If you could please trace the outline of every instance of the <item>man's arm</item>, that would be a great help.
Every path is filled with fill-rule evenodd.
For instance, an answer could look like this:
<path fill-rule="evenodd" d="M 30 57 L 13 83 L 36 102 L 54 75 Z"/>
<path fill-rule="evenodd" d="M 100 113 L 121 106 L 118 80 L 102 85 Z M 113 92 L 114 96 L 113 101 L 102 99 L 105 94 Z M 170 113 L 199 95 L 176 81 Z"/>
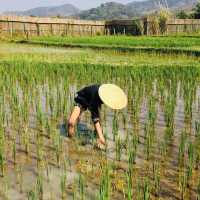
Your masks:
<path fill-rule="evenodd" d="M 98 107 L 94 107 L 92 110 L 91 108 L 92 120 L 94 124 L 95 129 L 98 136 L 98 140 L 97 142 L 101 144 L 104 144 L 104 146 L 106 142 L 104 137 L 102 128 L 100 122 L 100 116 L 99 109 Z"/>
<path fill-rule="evenodd" d="M 100 142 L 100 143 L 105 145 L 106 142 L 104 137 L 103 132 L 101 125 L 99 121 L 98 120 L 95 124 L 94 122 L 94 126 L 98 136 L 99 140 L 98 142 Z"/>

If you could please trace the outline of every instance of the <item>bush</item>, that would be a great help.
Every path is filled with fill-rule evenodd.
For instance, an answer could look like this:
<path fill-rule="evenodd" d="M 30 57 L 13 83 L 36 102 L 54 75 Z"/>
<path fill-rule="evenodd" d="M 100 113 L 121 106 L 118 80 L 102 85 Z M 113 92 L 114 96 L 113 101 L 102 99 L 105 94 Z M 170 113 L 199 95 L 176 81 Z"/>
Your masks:
<path fill-rule="evenodd" d="M 159 17 L 159 25 L 160 33 L 163 34 L 167 31 L 167 23 L 166 25 L 169 15 L 169 13 L 164 10 L 160 12 Z"/>
<path fill-rule="evenodd" d="M 160 10 L 160 11 L 153 14 L 150 19 L 151 23 L 150 26 L 151 34 L 155 35 L 162 34 L 166 33 L 167 29 L 167 21 L 171 14 L 170 13 L 168 10 L 162 9 L 164 10 Z"/>
<path fill-rule="evenodd" d="M 133 35 L 143 35 L 144 31 L 144 28 L 142 24 L 140 19 L 134 19 L 133 22 Z"/>
<path fill-rule="evenodd" d="M 176 14 L 176 17 L 179 19 L 186 19 L 191 17 L 183 10 L 182 10 L 180 11 Z"/>
<path fill-rule="evenodd" d="M 200 19 L 200 1 L 193 10 L 194 11 L 193 16 L 194 19 Z"/>

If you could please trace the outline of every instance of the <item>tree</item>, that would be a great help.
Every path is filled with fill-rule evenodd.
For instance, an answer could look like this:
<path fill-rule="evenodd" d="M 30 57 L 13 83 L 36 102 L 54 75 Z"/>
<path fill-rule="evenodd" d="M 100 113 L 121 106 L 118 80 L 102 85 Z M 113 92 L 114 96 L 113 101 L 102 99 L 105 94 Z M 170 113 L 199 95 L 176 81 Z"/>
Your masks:
<path fill-rule="evenodd" d="M 198 3 L 197 3 L 196 7 L 194 9 L 193 17 L 196 19 L 200 19 L 200 2 Z"/>
<path fill-rule="evenodd" d="M 176 14 L 176 17 L 179 19 L 185 19 L 189 18 L 188 14 L 183 10 L 182 10 L 180 11 Z"/>

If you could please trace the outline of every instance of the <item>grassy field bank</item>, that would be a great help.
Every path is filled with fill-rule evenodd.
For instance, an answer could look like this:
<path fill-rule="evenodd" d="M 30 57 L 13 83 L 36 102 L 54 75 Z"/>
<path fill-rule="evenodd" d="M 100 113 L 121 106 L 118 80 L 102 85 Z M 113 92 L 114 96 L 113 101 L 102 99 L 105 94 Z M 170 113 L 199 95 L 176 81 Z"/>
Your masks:
<path fill-rule="evenodd" d="M 174 47 L 199 48 L 200 46 L 200 40 L 199 36 L 191 37 L 193 36 L 153 36 L 155 37 L 147 36 L 136 37 L 128 36 L 105 36 L 83 37 L 56 37 L 49 36 L 51 37 L 36 37 L 29 40 L 33 41 L 37 41 L 50 42 L 60 44 L 80 44 L 107 45 L 117 46 L 136 47 L 158 47 L 156 48 L 163 47 Z"/>
<path fill-rule="evenodd" d="M 121 36 L 107 36 L 85 37 L 58 37 L 54 36 L 49 37 L 37 37 L 31 38 L 27 40 L 21 39 L 16 40 L 16 42 L 21 43 L 35 44 L 49 46 L 75 48 L 88 48 L 95 49 L 110 50 L 114 50 L 126 52 L 139 52 L 137 51 L 149 53 L 153 52 L 165 54 L 178 54 L 193 55 L 199 57 L 200 55 L 200 41 L 199 37 L 195 36 L 156 36 L 152 37 L 148 36 L 139 37 Z"/>

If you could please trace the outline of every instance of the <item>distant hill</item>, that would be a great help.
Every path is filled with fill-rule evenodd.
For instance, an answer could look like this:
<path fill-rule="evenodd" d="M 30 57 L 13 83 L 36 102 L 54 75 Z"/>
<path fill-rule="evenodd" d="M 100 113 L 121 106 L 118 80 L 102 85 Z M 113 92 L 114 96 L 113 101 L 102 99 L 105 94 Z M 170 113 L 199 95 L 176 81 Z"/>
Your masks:
<path fill-rule="evenodd" d="M 126 5 L 120 4 L 121 3 L 112 2 L 108 2 L 110 3 L 101 4 L 99 7 L 90 9 L 91 10 L 82 11 L 79 15 L 80 18 L 83 19 L 101 20 L 104 19 L 115 19 L 113 18 L 120 19 L 126 19 L 132 16 L 132 15 L 129 16 L 128 12 L 127 14 L 127 9 Z"/>
<path fill-rule="evenodd" d="M 160 6 L 167 6 L 172 10 L 192 8 L 197 2 L 199 0 L 148 0 L 145 0 L 141 1 L 134 1 L 131 3 L 126 4 L 126 5 L 113 2 L 103 4 L 99 7 L 83 11 L 78 16 L 82 19 L 93 19 L 97 20 L 106 19 L 128 19 L 137 16 L 142 16 L 146 14 L 152 13 L 160 8 Z M 161 4 L 158 3 L 161 2 Z"/>
<path fill-rule="evenodd" d="M 77 15 L 80 11 L 79 9 L 74 6 L 70 4 L 66 4 L 59 6 L 43 7 L 39 7 L 31 9 L 24 11 L 14 11 L 2 13 L 5 15 L 10 15 L 27 16 L 35 16 L 44 17 L 51 16 L 49 17 L 56 16 L 64 16 L 64 17 L 73 15 Z"/>
<path fill-rule="evenodd" d="M 130 3 L 126 4 L 122 4 L 114 2 L 105 3 L 95 8 L 89 9 L 90 10 L 81 11 L 77 8 L 71 4 L 67 4 L 59 6 L 47 7 L 40 7 L 32 9 L 25 11 L 7 12 L 3 14 L 13 15 L 38 16 L 50 16 L 50 17 L 54 16 L 58 16 L 69 17 L 67 16 L 83 19 L 95 20 L 114 19 L 130 19 L 137 16 L 143 16 L 153 12 L 159 9 L 162 5 L 167 6 L 172 10 L 178 10 L 182 9 L 189 10 L 194 7 L 198 0 L 144 0 L 142 1 L 134 1 Z"/>
<path fill-rule="evenodd" d="M 185 8 L 192 7 L 199 1 L 197 0 L 167 0 L 169 7 L 175 9 Z"/>
<path fill-rule="evenodd" d="M 130 13 L 136 13 L 139 15 L 143 15 L 151 13 L 154 11 L 158 10 L 159 8 L 163 6 L 167 7 L 172 10 L 192 8 L 197 2 L 199 0 L 146 0 L 142 1 L 137 1 L 130 3 L 126 5 L 127 9 L 127 11 L 129 14 L 130 16 Z"/>

